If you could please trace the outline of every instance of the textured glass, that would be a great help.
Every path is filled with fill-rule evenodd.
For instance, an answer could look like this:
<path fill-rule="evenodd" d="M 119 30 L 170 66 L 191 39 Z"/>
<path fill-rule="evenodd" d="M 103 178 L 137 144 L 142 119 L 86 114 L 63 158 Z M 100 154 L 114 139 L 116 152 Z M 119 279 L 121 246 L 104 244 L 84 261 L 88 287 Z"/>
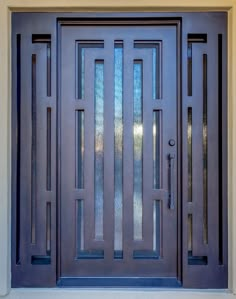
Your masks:
<path fill-rule="evenodd" d="M 161 178 L 160 180 L 161 174 L 161 111 L 154 111 L 153 114 L 153 181 L 154 179 L 153 184 L 154 189 L 160 189 L 160 184 Z"/>
<path fill-rule="evenodd" d="M 76 134 L 75 138 L 76 142 L 76 188 L 81 189 L 85 188 L 84 187 L 84 111 L 76 111 Z"/>
<path fill-rule="evenodd" d="M 93 48 L 102 48 L 105 46 L 104 45 L 103 41 L 93 41 L 89 42 L 81 41 L 78 44 L 78 63 L 76 73 L 77 78 L 76 95 L 78 99 L 84 99 L 85 95 L 85 55 L 86 49 Z"/>
<path fill-rule="evenodd" d="M 79 99 L 84 99 L 84 90 L 85 72 L 85 48 L 89 46 L 85 44 L 79 44 L 78 47 L 78 64 L 76 72 L 77 80 L 76 93 L 76 97 Z"/>
<path fill-rule="evenodd" d="M 119 43 L 115 43 L 114 56 L 115 54 L 114 61 L 115 65 L 114 72 L 114 80 L 115 96 L 114 111 L 115 119 L 114 117 L 115 139 L 115 200 L 115 223 L 114 221 L 115 227 L 114 250 L 117 251 L 122 251 L 122 211 L 123 207 L 122 203 L 123 187 L 122 175 L 123 167 L 123 44 Z"/>
<path fill-rule="evenodd" d="M 85 49 L 83 48 L 81 48 L 81 99 L 84 99 L 84 88 L 85 72 Z"/>
<path fill-rule="evenodd" d="M 76 200 L 77 206 L 77 256 L 79 256 L 80 252 L 84 250 L 84 213 L 83 200 Z"/>
<path fill-rule="evenodd" d="M 143 161 L 142 162 L 143 148 L 143 134 L 142 111 L 143 82 L 142 77 L 142 61 L 134 61 L 134 68 L 133 72 L 134 78 L 134 111 L 133 118 L 134 116 L 133 134 L 134 156 L 134 216 L 134 240 L 142 240 L 142 175 L 143 169 L 142 165 Z"/>
<path fill-rule="evenodd" d="M 192 42 L 188 42 L 188 47 L 187 51 L 188 59 L 188 96 L 192 96 Z"/>
<path fill-rule="evenodd" d="M 159 257 L 160 253 L 160 217 L 161 213 L 160 208 L 160 201 L 158 200 L 154 200 L 153 215 L 153 250 Z"/>
<path fill-rule="evenodd" d="M 153 53 L 153 99 L 156 99 L 157 97 L 157 74 L 156 70 L 157 66 L 156 68 L 157 64 L 157 49 L 155 48 L 152 49 Z"/>
<path fill-rule="evenodd" d="M 192 252 L 192 214 L 189 214 L 188 217 L 188 251 L 191 252 Z"/>
<path fill-rule="evenodd" d="M 161 87 L 161 79 L 162 81 L 161 74 L 161 58 L 160 53 L 161 43 L 158 41 L 151 41 L 145 40 L 147 41 L 135 41 L 134 43 L 134 47 L 140 49 L 148 49 L 152 50 L 152 95 L 153 99 L 160 99 L 162 94 Z"/>
<path fill-rule="evenodd" d="M 96 61 L 95 64 L 95 240 L 103 240 L 103 206 L 104 184 L 104 146 L 103 142 L 104 134 L 104 65 L 103 61 Z"/>
<path fill-rule="evenodd" d="M 188 108 L 188 133 L 187 131 L 188 137 L 188 201 L 191 202 L 192 202 L 192 108 Z"/>

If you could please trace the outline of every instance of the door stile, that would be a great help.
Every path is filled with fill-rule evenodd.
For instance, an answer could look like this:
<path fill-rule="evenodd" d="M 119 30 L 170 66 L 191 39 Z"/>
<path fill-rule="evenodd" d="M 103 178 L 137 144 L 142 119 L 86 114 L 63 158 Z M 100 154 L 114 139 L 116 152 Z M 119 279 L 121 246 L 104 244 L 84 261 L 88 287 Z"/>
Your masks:
<path fill-rule="evenodd" d="M 128 263 L 133 257 L 133 223 L 133 183 L 134 179 L 133 172 L 133 110 L 133 80 L 129 78 L 133 78 L 133 57 L 132 53 L 133 45 L 132 41 L 129 39 L 123 39 L 124 45 L 124 65 L 126 66 L 124 70 L 124 88 L 125 98 L 123 102 L 123 114 L 124 128 L 127 128 L 124 132 L 124 137 L 123 141 L 124 143 L 123 154 L 124 152 L 123 159 L 123 210 L 124 214 L 123 219 L 123 257 L 124 263 Z"/>
<path fill-rule="evenodd" d="M 104 47 L 104 90 L 104 257 L 105 261 L 109 264 L 113 261 L 114 257 L 114 178 L 114 120 L 114 42 L 111 38 L 110 40 L 105 40 Z"/>

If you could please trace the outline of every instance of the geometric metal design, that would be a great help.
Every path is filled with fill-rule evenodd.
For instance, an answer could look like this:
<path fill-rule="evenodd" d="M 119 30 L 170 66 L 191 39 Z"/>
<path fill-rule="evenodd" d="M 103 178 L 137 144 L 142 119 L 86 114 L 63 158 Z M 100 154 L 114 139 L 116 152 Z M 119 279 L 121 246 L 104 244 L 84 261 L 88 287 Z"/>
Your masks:
<path fill-rule="evenodd" d="M 12 287 L 89 286 L 181 286 L 193 288 L 227 288 L 227 87 L 227 60 L 226 13 L 206 13 L 102 14 L 79 15 L 76 19 L 69 14 L 13 13 L 13 29 L 12 78 L 13 82 L 12 137 Z"/>

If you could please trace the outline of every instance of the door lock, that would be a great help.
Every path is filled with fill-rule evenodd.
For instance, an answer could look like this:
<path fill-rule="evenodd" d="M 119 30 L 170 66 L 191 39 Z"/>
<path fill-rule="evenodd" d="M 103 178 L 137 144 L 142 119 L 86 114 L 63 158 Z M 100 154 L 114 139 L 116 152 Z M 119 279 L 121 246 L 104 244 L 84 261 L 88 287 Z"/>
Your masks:
<path fill-rule="evenodd" d="M 169 141 L 169 145 L 171 146 L 175 146 L 175 140 L 171 139 Z"/>

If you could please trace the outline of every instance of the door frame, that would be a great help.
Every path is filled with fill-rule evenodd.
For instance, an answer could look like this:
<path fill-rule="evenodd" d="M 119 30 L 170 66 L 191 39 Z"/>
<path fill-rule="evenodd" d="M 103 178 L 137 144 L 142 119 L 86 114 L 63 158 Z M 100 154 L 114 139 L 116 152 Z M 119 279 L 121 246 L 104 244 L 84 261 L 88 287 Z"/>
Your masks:
<path fill-rule="evenodd" d="M 176 134 L 176 150 L 177 156 L 175 166 L 177 168 L 176 191 L 175 209 L 177 210 L 177 251 L 177 274 L 176 278 L 172 278 L 158 277 L 154 283 L 153 278 L 138 277 L 138 282 L 140 285 L 144 285 L 176 287 L 181 287 L 183 270 L 182 259 L 182 187 L 181 171 L 182 159 L 181 145 L 182 143 L 182 133 L 181 129 L 182 125 L 182 107 L 181 103 L 182 83 L 181 75 L 182 71 L 181 59 L 182 53 L 181 24 L 180 19 L 176 16 L 169 19 L 165 17 L 161 18 L 155 15 L 135 14 L 109 13 L 103 16 L 99 17 L 95 14 L 91 13 L 88 19 L 86 19 L 87 15 L 81 15 L 81 18 L 59 18 L 57 28 L 58 57 L 57 62 L 58 73 L 57 84 L 58 99 L 57 108 L 57 148 L 60 148 L 61 124 L 61 95 L 60 91 L 62 67 L 61 66 L 61 48 L 62 26 L 87 26 L 91 25 L 95 26 L 112 25 L 132 27 L 133 26 L 157 26 L 169 26 L 176 29 L 176 50 L 177 54 L 176 59 L 176 105 L 177 109 L 176 114 L 177 125 Z M 57 286 L 70 286 L 70 284 L 74 285 L 91 286 L 132 286 L 136 285 L 137 278 L 133 277 L 126 278 L 122 277 L 109 277 L 95 278 L 91 277 L 91 282 L 86 282 L 83 277 L 77 278 L 64 278 L 59 276 L 61 268 L 60 259 L 60 252 L 61 242 L 60 240 L 61 230 L 57 228 Z M 58 222 L 57 227 L 61 227 L 60 223 L 61 207 L 61 170 L 60 153 L 58 153 L 57 162 L 58 167 L 57 174 L 57 198 L 58 202 L 57 209 L 57 216 Z"/>
<path fill-rule="evenodd" d="M 1 193 L 0 226 L 0 242 L 1 246 L 0 273 L 1 278 L 0 285 L 0 295 L 7 295 L 10 291 L 10 253 L 11 243 L 10 230 L 11 218 L 10 213 L 11 191 L 11 124 L 11 60 L 11 43 L 10 39 L 11 33 L 11 12 L 14 11 L 61 11 L 71 10 L 84 11 L 109 11 L 120 10 L 127 11 L 131 10 L 160 11 L 187 11 L 217 11 L 222 10 L 228 12 L 228 25 L 229 40 L 228 55 L 229 65 L 228 72 L 229 76 L 228 85 L 229 96 L 228 109 L 228 141 L 229 154 L 228 163 L 228 172 L 229 178 L 228 185 L 229 203 L 228 207 L 229 215 L 229 226 L 228 230 L 229 234 L 229 289 L 236 293 L 236 218 L 232 216 L 236 213 L 236 187 L 233 183 L 236 179 L 236 164 L 235 153 L 233 151 L 236 145 L 236 123 L 233 119 L 233 115 L 236 114 L 236 105 L 233 104 L 236 99 L 236 86 L 232 83 L 236 81 L 236 60 L 232 53 L 236 53 L 236 17 L 235 13 L 236 5 L 236 0 L 199 1 L 197 6 L 194 1 L 189 1 L 187 7 L 185 1 L 165 0 L 165 8 L 161 7 L 161 2 L 150 0 L 146 1 L 146 6 L 141 2 L 132 3 L 132 1 L 121 1 L 119 8 L 105 0 L 99 3 L 82 1 L 70 1 L 70 3 L 64 0 L 55 2 L 53 0 L 47 1 L 41 0 L 37 2 L 33 0 L 28 1 L 8 0 L 3 0 L 0 4 L 0 35 L 1 39 L 0 60 L 1 69 L 0 70 L 0 109 L 1 113 L 0 124 L 0 133 L 2 144 L 0 148 L 1 181 L 0 185 Z M 192 298 L 204 294 L 205 298 L 214 298 L 214 292 L 192 292 L 179 291 L 178 293 L 168 292 L 162 293 L 158 295 L 154 291 L 150 293 L 150 298 L 172 298 Z M 42 295 L 42 291 L 35 289 L 33 290 L 12 290 L 8 298 L 15 298 L 22 295 L 25 298 L 29 298 Z M 56 290 L 51 289 L 43 292 L 44 298 L 68 298 L 68 290 L 59 294 Z M 104 298 L 109 298 L 112 293 L 109 292 L 99 291 L 93 296 L 94 292 L 86 291 L 86 298 L 94 298 L 100 296 Z M 233 295 L 227 292 L 216 292 L 219 297 L 233 298 Z M 123 296 L 135 297 L 137 293 L 122 291 Z M 71 298 L 85 292 L 78 291 L 70 292 Z M 138 293 L 142 295 L 142 291 Z"/>

